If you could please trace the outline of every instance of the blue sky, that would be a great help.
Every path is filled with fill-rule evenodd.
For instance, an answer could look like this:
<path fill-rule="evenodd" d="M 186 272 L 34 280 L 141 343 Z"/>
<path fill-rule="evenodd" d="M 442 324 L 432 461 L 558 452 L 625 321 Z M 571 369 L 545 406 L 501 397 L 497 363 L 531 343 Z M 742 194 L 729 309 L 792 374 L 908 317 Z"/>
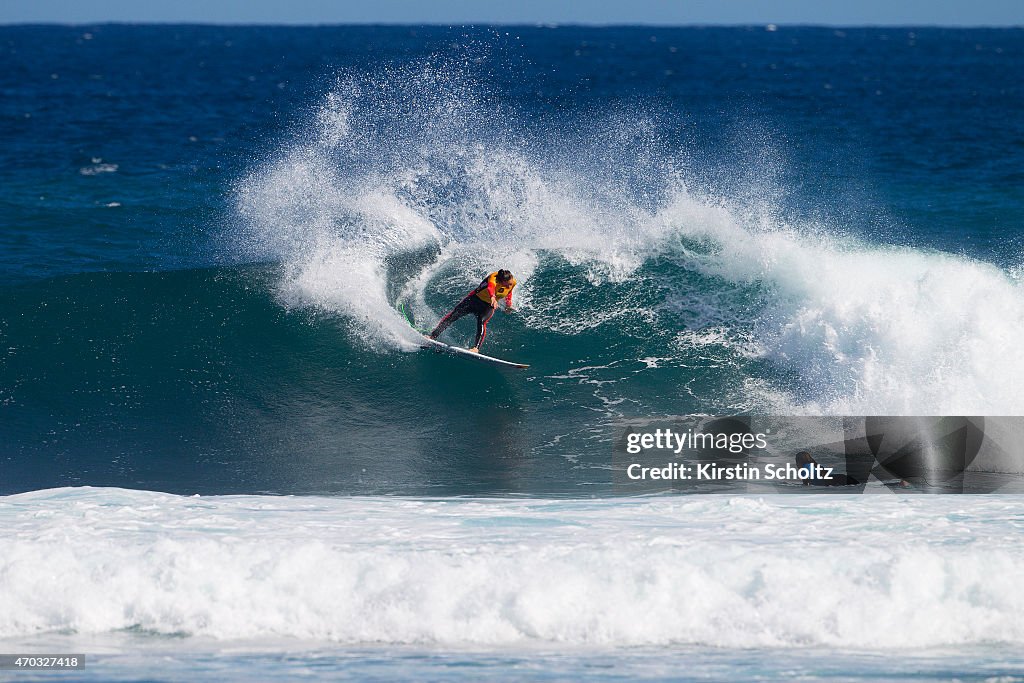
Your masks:
<path fill-rule="evenodd" d="M 709 24 L 958 25 L 1024 26 L 1024 0 L 503 0 L 43 0 L 0 0 L 0 23 L 46 22 L 81 23 L 105 21 L 308 24 L 331 23 L 513 23 L 662 24 L 666 25 Z"/>

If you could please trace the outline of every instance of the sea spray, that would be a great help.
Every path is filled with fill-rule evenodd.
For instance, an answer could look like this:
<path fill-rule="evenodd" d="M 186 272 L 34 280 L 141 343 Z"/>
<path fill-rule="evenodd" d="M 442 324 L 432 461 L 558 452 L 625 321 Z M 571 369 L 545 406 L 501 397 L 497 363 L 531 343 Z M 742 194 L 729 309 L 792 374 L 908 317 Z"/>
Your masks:
<path fill-rule="evenodd" d="M 866 242 L 832 225 L 791 223 L 756 190 L 721 194 L 687 177 L 688 158 L 667 152 L 655 162 L 657 130 L 642 109 L 631 120 L 618 114 L 593 123 L 592 135 L 556 136 L 493 100 L 464 68 L 427 61 L 370 74 L 347 74 L 274 156 L 237 183 L 234 249 L 281 264 L 277 297 L 288 309 L 309 307 L 348 319 L 347 331 L 379 354 L 389 348 L 416 349 L 415 337 L 393 306 L 401 299 L 429 326 L 483 273 L 500 265 L 517 272 L 524 326 L 563 334 L 637 335 L 647 326 L 675 334 L 678 344 L 649 349 L 650 354 L 676 353 L 683 364 L 694 349 L 716 344 L 738 360 L 764 359 L 769 373 L 735 380 L 735 394 L 747 393 L 747 406 L 801 413 L 1017 413 L 1024 409 L 1018 386 L 1024 379 L 1024 364 L 1012 361 L 1012 343 L 1024 329 L 1024 302 L 1018 281 L 994 266 L 960 256 Z M 430 255 L 405 272 L 390 266 L 415 252 Z M 768 153 L 768 167 L 780 162 Z"/>

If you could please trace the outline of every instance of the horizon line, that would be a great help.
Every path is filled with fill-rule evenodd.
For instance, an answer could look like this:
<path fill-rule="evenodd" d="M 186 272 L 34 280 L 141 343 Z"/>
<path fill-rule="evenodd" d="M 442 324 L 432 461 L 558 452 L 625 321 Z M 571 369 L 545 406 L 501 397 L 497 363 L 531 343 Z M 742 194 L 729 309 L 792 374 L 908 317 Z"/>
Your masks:
<path fill-rule="evenodd" d="M 1011 30 L 1024 28 L 1024 24 L 984 24 L 912 23 L 842 23 L 758 22 L 739 23 L 731 22 L 701 22 L 674 24 L 661 23 L 537 22 L 387 22 L 361 21 L 339 22 L 232 22 L 176 20 L 98 20 L 94 21 L 0 21 L 0 27 L 25 27 L 42 26 L 65 27 L 94 26 L 172 26 L 227 27 L 304 28 L 361 27 L 388 27 L 485 28 L 490 27 L 513 28 L 651 28 L 761 28 L 766 30 L 790 28 L 857 29 L 945 28 L 950 29 L 992 29 Z"/>

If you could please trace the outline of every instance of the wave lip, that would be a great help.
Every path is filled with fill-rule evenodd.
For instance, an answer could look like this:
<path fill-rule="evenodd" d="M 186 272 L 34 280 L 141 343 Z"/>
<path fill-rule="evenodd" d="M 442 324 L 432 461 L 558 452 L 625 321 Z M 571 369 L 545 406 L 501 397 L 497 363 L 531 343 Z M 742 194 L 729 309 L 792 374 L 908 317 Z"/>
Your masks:
<path fill-rule="evenodd" d="M 64 631 L 95 634 L 127 629 L 223 639 L 282 637 L 361 643 L 472 645 L 551 643 L 590 645 L 835 646 L 881 649 L 991 643 L 1024 644 L 1024 582 L 1019 581 L 1024 544 L 1009 542 L 1016 502 L 1005 497 L 842 500 L 755 498 L 676 500 L 645 498 L 624 502 L 286 498 L 251 496 L 202 498 L 113 489 L 60 489 L 6 497 L 0 501 L 0 518 L 11 531 L 0 544 L 0 638 Z"/>

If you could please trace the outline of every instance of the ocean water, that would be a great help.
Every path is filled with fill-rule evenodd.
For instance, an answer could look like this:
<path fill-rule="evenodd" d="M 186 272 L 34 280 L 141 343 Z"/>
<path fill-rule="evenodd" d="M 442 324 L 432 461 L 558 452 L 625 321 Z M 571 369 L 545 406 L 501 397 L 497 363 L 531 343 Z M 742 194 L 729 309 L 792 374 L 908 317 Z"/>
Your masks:
<path fill-rule="evenodd" d="M 902 497 L 878 484 L 861 497 L 614 497 L 611 468 L 614 429 L 627 422 L 688 413 L 838 415 L 1021 415 L 1024 243 L 1024 30 L 930 28 L 232 27 L 98 25 L 0 26 L 0 431 L 0 645 L 94 653 L 83 676 L 103 680 L 342 676 L 357 678 L 739 678 L 1015 680 L 1024 676 L 1017 652 L 1024 637 L 1020 496 Z M 513 374 L 420 351 L 398 305 L 429 327 L 484 274 L 502 266 L 517 274 L 516 314 L 495 316 L 484 351 L 532 365 Z M 459 321 L 448 339 L 470 342 L 471 321 Z"/>
<path fill-rule="evenodd" d="M 611 680 L 639 677 L 700 680 L 884 679 L 1013 681 L 1024 673 L 1023 513 L 1020 496 L 815 497 L 677 496 L 590 500 L 354 497 L 184 496 L 122 489 L 64 488 L 14 495 L 0 500 L 0 523 L 6 531 L 0 563 L 0 641 L 7 651 L 21 647 L 88 654 L 83 679 L 128 681 L 145 673 L 172 680 L 251 680 L 267 674 L 298 679 L 318 675 L 371 679 L 477 680 L 484 675 L 508 679 L 577 680 L 582 676 Z"/>

